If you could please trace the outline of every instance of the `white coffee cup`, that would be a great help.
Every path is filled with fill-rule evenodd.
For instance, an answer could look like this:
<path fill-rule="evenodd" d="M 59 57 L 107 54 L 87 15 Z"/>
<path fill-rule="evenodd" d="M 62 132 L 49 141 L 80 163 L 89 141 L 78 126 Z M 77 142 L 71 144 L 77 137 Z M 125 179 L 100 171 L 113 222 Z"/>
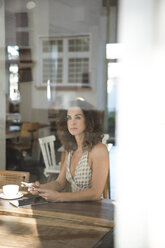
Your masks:
<path fill-rule="evenodd" d="M 17 195 L 19 191 L 19 185 L 9 184 L 10 185 L 5 185 L 2 187 L 4 195 L 7 197 L 13 197 Z"/>

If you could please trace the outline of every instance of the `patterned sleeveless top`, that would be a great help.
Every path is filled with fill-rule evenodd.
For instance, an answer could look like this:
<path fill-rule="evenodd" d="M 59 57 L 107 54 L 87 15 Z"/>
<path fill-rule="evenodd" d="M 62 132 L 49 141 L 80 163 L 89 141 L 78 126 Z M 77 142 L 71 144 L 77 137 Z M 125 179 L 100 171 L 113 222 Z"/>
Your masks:
<path fill-rule="evenodd" d="M 73 179 L 70 170 L 70 164 L 73 151 L 68 154 L 68 159 L 66 167 L 66 178 L 67 180 L 70 184 L 71 188 L 71 192 L 75 192 L 90 188 L 91 188 L 92 184 L 92 170 L 89 164 L 88 163 L 88 151 L 85 151 L 82 155 L 75 169 L 75 172 L 74 177 Z"/>

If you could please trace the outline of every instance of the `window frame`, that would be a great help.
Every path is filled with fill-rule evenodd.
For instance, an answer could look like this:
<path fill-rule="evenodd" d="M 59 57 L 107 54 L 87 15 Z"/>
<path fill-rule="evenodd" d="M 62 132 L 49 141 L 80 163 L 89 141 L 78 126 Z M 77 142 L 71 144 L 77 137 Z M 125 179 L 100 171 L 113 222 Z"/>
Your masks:
<path fill-rule="evenodd" d="M 58 53 L 59 57 L 63 59 L 63 64 L 62 81 L 61 83 L 49 81 L 50 85 L 50 86 L 62 88 L 65 87 L 69 88 L 78 87 L 91 88 L 91 34 L 84 33 L 82 34 L 76 34 L 70 35 L 72 34 L 67 35 L 45 36 L 40 36 L 39 39 L 39 52 L 38 50 L 39 58 L 38 75 L 37 86 L 42 88 L 47 87 L 47 83 L 43 82 L 44 75 L 43 74 L 43 59 L 46 58 L 50 58 L 51 53 L 52 52 L 43 54 L 43 41 L 59 40 L 63 40 L 63 51 Z M 84 82 L 78 83 L 70 83 L 68 82 L 69 76 L 69 64 L 68 62 L 70 58 L 76 58 L 88 58 L 88 78 L 89 82 L 87 83 L 82 83 Z M 69 39 L 74 38 L 82 38 L 80 37 L 85 37 L 89 39 L 89 51 L 84 52 L 69 52 Z"/>

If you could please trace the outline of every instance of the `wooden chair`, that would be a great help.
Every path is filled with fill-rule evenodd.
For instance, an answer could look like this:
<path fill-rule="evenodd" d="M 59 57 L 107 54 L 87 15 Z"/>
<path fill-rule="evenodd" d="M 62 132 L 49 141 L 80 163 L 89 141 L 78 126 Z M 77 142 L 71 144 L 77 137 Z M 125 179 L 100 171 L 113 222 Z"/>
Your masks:
<path fill-rule="evenodd" d="M 108 174 L 107 181 L 106 182 L 103 193 L 103 196 L 106 200 L 108 197 L 108 199 L 112 198 L 110 196 L 110 171 L 109 169 Z M 109 138 L 109 134 L 104 134 L 104 136 L 102 140 L 102 143 L 106 145 L 107 145 L 107 142 Z"/>
<path fill-rule="evenodd" d="M 31 123 L 33 122 L 24 122 L 21 127 L 19 140 L 17 141 L 12 142 L 7 144 L 7 148 L 8 148 L 12 150 L 17 151 L 18 153 L 19 160 L 23 160 L 26 155 L 27 152 L 29 152 L 29 155 L 32 156 L 32 154 L 33 144 L 36 139 L 38 136 L 39 123 L 37 122 Z"/>
<path fill-rule="evenodd" d="M 29 182 L 30 174 L 29 172 L 19 171 L 14 171 L 4 170 L 0 170 L 0 187 L 4 186 L 2 185 L 11 184 L 16 184 L 20 186 L 21 186 L 21 182 L 23 181 L 25 182 Z"/>
<path fill-rule="evenodd" d="M 44 173 L 47 178 L 48 176 L 48 181 L 50 181 L 52 177 L 53 174 L 59 174 L 60 172 L 60 165 L 56 163 L 56 159 L 55 150 L 54 141 L 55 143 L 56 137 L 53 135 L 52 135 L 45 137 L 37 139 L 39 140 L 39 142 L 40 146 L 43 157 L 43 158 L 45 165 Z"/>
<path fill-rule="evenodd" d="M 110 134 L 104 134 L 104 136 L 102 140 L 102 143 L 106 145 L 107 145 L 107 142 L 110 136 L 108 135 Z"/>

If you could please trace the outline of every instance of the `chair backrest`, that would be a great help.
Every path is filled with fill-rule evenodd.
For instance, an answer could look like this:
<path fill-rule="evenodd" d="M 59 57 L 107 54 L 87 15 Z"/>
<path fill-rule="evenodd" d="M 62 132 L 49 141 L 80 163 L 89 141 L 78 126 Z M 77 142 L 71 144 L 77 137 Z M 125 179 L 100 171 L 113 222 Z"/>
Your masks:
<path fill-rule="evenodd" d="M 106 145 L 109 138 L 110 137 L 109 134 L 104 134 L 104 136 L 102 140 L 102 143 Z"/>
<path fill-rule="evenodd" d="M 56 166 L 56 160 L 55 151 L 54 142 L 56 139 L 54 135 L 52 135 L 45 137 L 37 139 L 39 140 L 39 142 L 41 149 L 45 165 L 46 169 L 54 169 Z"/>
<path fill-rule="evenodd" d="M 31 131 L 34 130 L 35 130 L 33 133 L 33 138 L 36 138 L 38 135 L 39 123 L 37 122 L 32 123 L 34 122 L 26 122 L 22 124 L 20 134 L 21 138 L 31 138 L 32 136 L 32 135 Z"/>
<path fill-rule="evenodd" d="M 110 172 L 108 169 L 108 175 L 106 183 L 104 189 L 103 193 L 103 197 L 106 199 L 109 198 L 110 200 Z M 107 145 L 107 142 L 109 138 L 109 134 L 104 134 L 104 136 L 102 140 L 102 143 L 106 145 Z"/>
<path fill-rule="evenodd" d="M 4 170 L 0 170 L 0 187 L 4 186 L 2 185 L 11 184 L 16 184 L 20 186 L 21 186 L 21 182 L 23 181 L 25 182 L 29 182 L 30 173 L 29 172 L 19 171 L 14 171 Z"/>

